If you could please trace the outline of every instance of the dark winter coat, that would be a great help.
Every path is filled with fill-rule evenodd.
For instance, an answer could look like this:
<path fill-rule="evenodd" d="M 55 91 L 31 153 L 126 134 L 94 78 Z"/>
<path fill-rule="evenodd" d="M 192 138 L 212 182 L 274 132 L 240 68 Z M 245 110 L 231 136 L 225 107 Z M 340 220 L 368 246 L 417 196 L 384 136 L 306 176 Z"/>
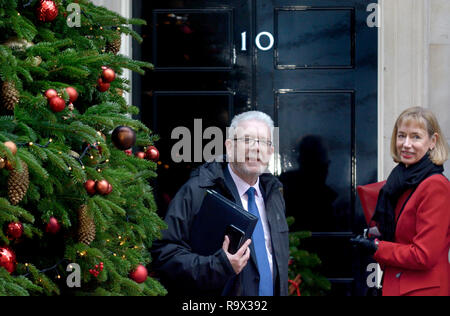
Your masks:
<path fill-rule="evenodd" d="M 190 228 L 194 218 L 200 208 L 207 189 L 213 189 L 242 206 L 240 198 L 236 187 L 227 168 L 227 163 L 219 162 L 211 162 L 203 165 L 193 172 L 190 179 L 182 187 L 171 202 L 165 220 L 169 228 L 163 231 L 163 238 L 155 242 L 152 251 L 153 262 L 152 267 L 161 279 L 162 284 L 168 289 L 169 295 L 203 295 L 258 296 L 259 274 L 254 256 L 255 252 L 253 244 L 250 245 L 251 253 L 251 258 L 240 274 L 236 275 L 223 249 L 209 256 L 201 256 L 191 252 L 189 242 L 191 233 Z M 289 252 L 288 229 L 285 216 L 285 205 L 282 194 L 282 186 L 276 177 L 270 174 L 264 174 L 260 176 L 261 189 L 265 196 L 265 204 L 272 242 L 274 273 L 274 295 L 288 295 L 288 268 Z"/>

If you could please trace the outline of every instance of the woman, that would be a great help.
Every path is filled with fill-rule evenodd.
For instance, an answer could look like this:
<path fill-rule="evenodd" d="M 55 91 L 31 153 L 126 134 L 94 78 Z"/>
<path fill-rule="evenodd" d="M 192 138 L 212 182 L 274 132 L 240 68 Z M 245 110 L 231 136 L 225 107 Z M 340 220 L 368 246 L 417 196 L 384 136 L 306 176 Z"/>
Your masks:
<path fill-rule="evenodd" d="M 446 296 L 450 295 L 450 255 L 449 251 L 450 241 L 450 183 L 443 175 L 443 165 L 448 157 L 448 146 L 435 117 L 431 111 L 415 106 L 404 111 L 396 121 L 391 140 L 391 154 L 398 165 L 391 173 L 385 186 L 381 189 L 373 218 L 381 234 L 380 241 L 358 237 L 351 242 L 370 250 L 384 271 L 383 282 L 383 296 L 425 296 L 437 295 Z"/>

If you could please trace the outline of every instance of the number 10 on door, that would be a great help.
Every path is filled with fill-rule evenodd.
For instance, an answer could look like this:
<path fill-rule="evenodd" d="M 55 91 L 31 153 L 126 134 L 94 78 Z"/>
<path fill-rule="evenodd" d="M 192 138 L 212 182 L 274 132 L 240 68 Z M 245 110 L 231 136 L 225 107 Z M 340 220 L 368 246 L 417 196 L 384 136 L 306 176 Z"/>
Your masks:
<path fill-rule="evenodd" d="M 273 35 L 269 32 L 261 32 L 256 36 L 255 41 L 255 43 L 258 49 L 262 50 L 263 51 L 267 51 L 273 48 L 274 44 L 274 39 Z M 247 51 L 247 32 L 242 32 L 241 35 L 241 51 Z M 266 37 L 270 40 L 267 46 L 263 46 L 261 43 L 261 38 L 264 38 L 262 37 Z"/>

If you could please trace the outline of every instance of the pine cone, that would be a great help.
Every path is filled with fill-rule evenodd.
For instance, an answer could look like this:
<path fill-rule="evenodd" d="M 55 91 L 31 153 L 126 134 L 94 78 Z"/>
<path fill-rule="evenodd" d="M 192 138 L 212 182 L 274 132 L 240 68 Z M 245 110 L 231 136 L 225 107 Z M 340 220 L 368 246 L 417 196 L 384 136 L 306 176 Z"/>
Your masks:
<path fill-rule="evenodd" d="M 110 42 L 109 40 L 107 43 L 105 48 L 106 52 L 115 54 L 116 56 L 120 50 L 121 46 L 121 36 L 119 36 Z"/>
<path fill-rule="evenodd" d="M 1 97 L 3 105 L 9 110 L 14 110 L 15 106 L 19 103 L 19 93 L 15 86 L 14 82 L 3 82 L 2 86 Z"/>
<path fill-rule="evenodd" d="M 78 211 L 79 226 L 78 229 L 78 238 L 79 242 L 89 245 L 95 238 L 96 232 L 96 228 L 95 223 L 92 217 L 89 216 L 87 207 L 86 205 L 82 205 Z"/>
<path fill-rule="evenodd" d="M 29 184 L 29 173 L 27 164 L 21 160 L 23 171 L 19 173 L 16 169 L 11 171 L 8 180 L 8 193 L 9 199 L 12 205 L 16 205 L 23 199 L 27 192 Z"/>

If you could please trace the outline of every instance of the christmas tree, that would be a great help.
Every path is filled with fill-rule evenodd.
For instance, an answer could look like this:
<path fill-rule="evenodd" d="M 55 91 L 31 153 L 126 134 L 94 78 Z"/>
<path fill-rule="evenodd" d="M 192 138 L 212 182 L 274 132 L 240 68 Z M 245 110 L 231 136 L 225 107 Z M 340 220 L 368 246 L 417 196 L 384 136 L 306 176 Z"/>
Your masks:
<path fill-rule="evenodd" d="M 331 289 L 331 282 L 316 270 L 322 263 L 318 255 L 299 248 L 302 240 L 309 238 L 313 235 L 308 231 L 289 232 L 290 257 L 289 268 L 288 272 L 289 276 L 289 294 L 293 296 L 322 296 L 327 294 Z M 289 227 L 293 224 L 295 220 L 293 217 L 288 217 L 287 220 Z"/>
<path fill-rule="evenodd" d="M 0 221 L 0 295 L 165 295 L 166 291 L 148 272 L 145 267 L 151 260 L 148 250 L 166 224 L 156 215 L 156 206 L 149 180 L 156 177 L 155 149 L 154 144 L 157 139 L 145 125 L 131 116 L 138 114 L 138 108 L 128 104 L 122 95 L 123 91 L 130 91 L 130 82 L 121 77 L 125 68 L 143 74 L 145 68 L 151 69 L 153 65 L 118 54 L 122 33 L 130 36 L 139 41 L 143 40 L 129 25 L 145 24 L 142 20 L 124 18 L 102 7 L 98 7 L 86 0 L 0 0 Z"/>

